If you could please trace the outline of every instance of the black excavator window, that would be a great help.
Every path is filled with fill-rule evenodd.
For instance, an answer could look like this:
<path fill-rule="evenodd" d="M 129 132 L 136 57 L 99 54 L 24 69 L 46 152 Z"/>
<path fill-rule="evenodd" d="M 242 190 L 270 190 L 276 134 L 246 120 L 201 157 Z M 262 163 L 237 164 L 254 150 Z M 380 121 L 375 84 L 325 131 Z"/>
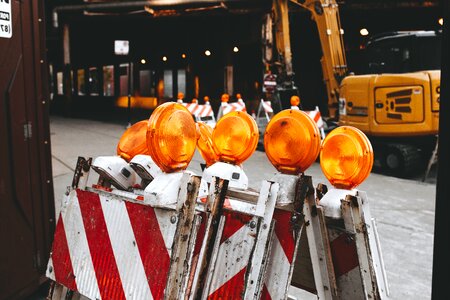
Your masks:
<path fill-rule="evenodd" d="M 441 61 L 441 35 L 406 35 L 404 36 L 392 36 L 369 44 L 364 51 L 364 62 L 361 71 L 362 74 L 397 73 L 403 73 L 430 70 L 436 70 L 440 69 Z"/>

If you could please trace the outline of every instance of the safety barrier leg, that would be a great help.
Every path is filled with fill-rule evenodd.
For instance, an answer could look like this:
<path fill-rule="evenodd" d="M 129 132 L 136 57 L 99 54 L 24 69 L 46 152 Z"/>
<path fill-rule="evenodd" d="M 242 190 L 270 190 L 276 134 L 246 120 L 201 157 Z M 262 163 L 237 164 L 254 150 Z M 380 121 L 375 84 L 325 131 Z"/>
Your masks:
<path fill-rule="evenodd" d="M 207 213 L 205 232 L 189 299 L 258 299 L 263 285 L 266 265 L 270 251 L 271 233 L 273 229 L 272 219 L 278 188 L 278 183 L 263 182 L 260 193 L 256 193 L 228 189 L 225 180 L 214 177 L 210 186 L 210 190 L 205 209 Z M 224 207 L 225 197 L 230 205 Z"/>
<path fill-rule="evenodd" d="M 364 192 L 353 190 L 344 190 L 334 189 L 325 193 L 324 197 L 319 201 L 319 205 L 323 208 L 330 246 L 332 261 L 336 278 L 337 293 L 338 299 L 388 299 L 388 288 L 379 241 L 376 230 L 375 221 L 371 218 L 368 200 Z"/>

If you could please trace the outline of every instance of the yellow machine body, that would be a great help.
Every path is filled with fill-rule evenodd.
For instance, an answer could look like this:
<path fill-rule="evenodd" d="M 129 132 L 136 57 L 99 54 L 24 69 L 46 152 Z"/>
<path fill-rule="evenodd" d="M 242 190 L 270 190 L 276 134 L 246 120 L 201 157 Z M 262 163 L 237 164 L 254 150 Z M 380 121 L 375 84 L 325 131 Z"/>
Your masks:
<path fill-rule="evenodd" d="M 388 74 L 348 76 L 342 80 L 340 87 L 339 102 L 339 125 L 349 125 L 357 127 L 370 136 L 401 137 L 434 135 L 438 134 L 440 87 L 440 71 L 430 71 L 396 74 Z"/>

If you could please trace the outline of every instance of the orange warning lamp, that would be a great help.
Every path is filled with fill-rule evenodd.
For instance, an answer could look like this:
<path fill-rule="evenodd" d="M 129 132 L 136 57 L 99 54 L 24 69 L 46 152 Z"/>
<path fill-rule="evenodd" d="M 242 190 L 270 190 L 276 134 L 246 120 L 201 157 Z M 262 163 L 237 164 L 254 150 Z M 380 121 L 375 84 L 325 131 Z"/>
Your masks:
<path fill-rule="evenodd" d="M 276 114 L 267 125 L 264 137 L 264 144 L 266 155 L 275 168 L 282 173 L 296 175 L 305 171 L 316 159 L 319 153 L 321 140 L 320 136 L 320 132 L 315 122 L 303 111 L 287 109 Z"/>
<path fill-rule="evenodd" d="M 197 124 L 199 128 L 199 138 L 197 142 L 197 147 L 201 155 L 205 161 L 207 166 L 209 166 L 220 160 L 219 159 L 219 155 L 215 152 L 213 145 L 212 136 L 213 132 L 213 128 L 205 123 L 199 121 Z"/>
<path fill-rule="evenodd" d="M 348 189 L 353 189 L 364 181 L 370 174 L 373 164 L 373 150 L 370 142 L 365 134 L 358 129 L 350 126 L 343 126 L 335 129 L 326 136 L 321 147 L 320 159 L 321 167 L 325 175 L 332 185 L 337 188 Z"/>
<path fill-rule="evenodd" d="M 222 94 L 221 98 L 221 102 L 228 103 L 229 101 L 229 95 L 227 94 Z"/>
<path fill-rule="evenodd" d="M 157 107 L 149 119 L 146 137 L 147 145 L 150 155 L 154 161 L 164 172 L 169 173 L 186 169 L 194 154 L 197 142 L 197 132 L 196 125 L 190 112 L 181 104 L 173 102 L 167 102 Z"/>
<path fill-rule="evenodd" d="M 214 149 L 218 155 L 220 161 L 232 163 L 236 165 L 240 165 L 244 161 L 251 156 L 256 149 L 259 137 L 259 131 L 255 120 L 245 112 L 233 111 L 222 117 L 217 123 L 212 135 Z"/>
<path fill-rule="evenodd" d="M 300 104 L 300 100 L 299 96 L 293 95 L 290 99 L 291 106 L 298 106 Z"/>
<path fill-rule="evenodd" d="M 134 124 L 126 130 L 120 139 L 117 148 L 117 154 L 128 162 L 135 156 L 141 154 L 149 154 L 146 141 L 146 137 L 148 122 L 148 120 L 144 120 Z"/>

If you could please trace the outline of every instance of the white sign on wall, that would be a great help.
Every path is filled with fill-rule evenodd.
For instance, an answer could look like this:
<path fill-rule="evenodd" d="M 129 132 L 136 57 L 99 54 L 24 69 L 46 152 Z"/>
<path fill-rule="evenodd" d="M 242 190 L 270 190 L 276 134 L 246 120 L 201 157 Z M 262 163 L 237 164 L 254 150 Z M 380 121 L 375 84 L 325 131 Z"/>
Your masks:
<path fill-rule="evenodd" d="M 11 6 L 11 2 L 14 0 L 0 0 L 0 38 L 11 38 L 12 36 L 12 23 Z"/>
<path fill-rule="evenodd" d="M 114 48 L 115 50 L 115 54 L 118 55 L 128 55 L 129 51 L 129 41 L 127 40 L 115 40 Z"/>

